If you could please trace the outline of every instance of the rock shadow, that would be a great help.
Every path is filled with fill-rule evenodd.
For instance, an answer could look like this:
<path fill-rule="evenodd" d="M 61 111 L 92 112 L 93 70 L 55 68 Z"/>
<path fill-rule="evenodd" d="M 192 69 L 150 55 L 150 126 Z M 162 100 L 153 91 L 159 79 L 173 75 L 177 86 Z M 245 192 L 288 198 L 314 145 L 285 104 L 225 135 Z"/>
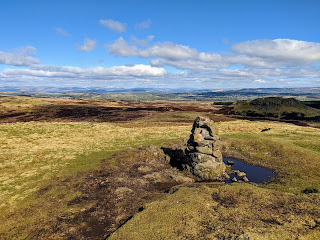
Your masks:
<path fill-rule="evenodd" d="M 163 147 L 161 147 L 162 150 L 167 157 L 166 158 L 166 162 L 170 164 L 171 166 L 180 170 L 184 170 L 183 166 L 184 160 L 185 162 L 186 155 L 185 151 L 182 149 L 178 149 Z"/>

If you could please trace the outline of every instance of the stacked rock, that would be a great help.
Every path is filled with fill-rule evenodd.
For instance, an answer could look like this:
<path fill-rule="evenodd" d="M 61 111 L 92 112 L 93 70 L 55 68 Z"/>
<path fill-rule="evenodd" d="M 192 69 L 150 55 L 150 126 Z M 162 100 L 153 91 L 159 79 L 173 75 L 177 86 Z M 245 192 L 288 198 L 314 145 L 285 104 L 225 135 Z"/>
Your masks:
<path fill-rule="evenodd" d="M 221 141 L 216 127 L 213 121 L 207 118 L 201 117 L 197 117 L 194 122 L 190 137 L 187 143 L 186 156 L 184 160 L 184 168 L 203 180 L 223 180 L 228 177 L 225 171 L 226 169 L 222 156 L 220 149 L 221 145 Z"/>

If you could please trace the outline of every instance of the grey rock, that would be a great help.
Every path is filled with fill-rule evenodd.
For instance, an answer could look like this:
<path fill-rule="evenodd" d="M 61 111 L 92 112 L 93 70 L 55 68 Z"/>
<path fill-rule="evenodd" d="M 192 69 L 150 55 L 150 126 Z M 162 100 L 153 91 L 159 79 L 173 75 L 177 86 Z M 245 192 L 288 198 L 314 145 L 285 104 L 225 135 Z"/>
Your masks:
<path fill-rule="evenodd" d="M 245 175 L 243 178 L 244 183 L 245 182 L 249 182 L 249 180 Z"/>
<path fill-rule="evenodd" d="M 201 117 L 197 117 L 195 120 L 192 128 L 190 137 L 187 143 L 186 152 L 186 156 L 184 162 L 184 169 L 190 171 L 195 175 L 203 180 L 224 180 L 227 176 L 225 172 L 226 168 L 225 164 L 223 162 L 222 155 L 220 150 L 221 144 L 220 137 L 217 135 L 218 131 L 213 121 L 207 118 Z"/>
<path fill-rule="evenodd" d="M 242 172 L 240 172 L 240 171 L 236 173 L 238 177 L 242 177 L 241 178 L 246 176 L 246 173 Z"/>

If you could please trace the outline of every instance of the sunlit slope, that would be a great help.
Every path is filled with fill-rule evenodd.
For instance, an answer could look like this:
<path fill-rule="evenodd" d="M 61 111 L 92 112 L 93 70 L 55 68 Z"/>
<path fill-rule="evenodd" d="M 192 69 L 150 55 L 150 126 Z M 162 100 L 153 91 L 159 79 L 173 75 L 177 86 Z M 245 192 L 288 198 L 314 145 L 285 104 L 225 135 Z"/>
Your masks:
<path fill-rule="evenodd" d="M 320 110 L 310 107 L 297 100 L 293 98 L 267 97 L 265 98 L 260 98 L 252 100 L 239 100 L 231 106 L 233 107 L 232 112 L 239 115 L 258 117 L 266 117 L 296 120 L 296 119 L 303 120 L 319 120 L 320 116 Z"/>
<path fill-rule="evenodd" d="M 130 240 L 151 239 L 158 240 L 163 239 L 167 240 L 174 239 L 249 239 L 266 240 L 281 239 L 290 240 L 295 238 L 312 240 L 320 238 L 320 233 L 317 227 L 320 219 L 319 198 L 312 198 L 305 196 L 300 196 L 268 190 L 251 185 L 250 184 L 239 184 L 225 185 L 205 184 L 199 185 L 195 184 L 177 187 L 168 197 L 145 205 L 145 209 L 141 212 L 137 214 L 130 220 L 111 235 L 110 240 L 119 240 L 117 239 Z"/>
<path fill-rule="evenodd" d="M 17 200 L 22 199 L 38 189 L 42 182 L 56 176 L 63 176 L 98 166 L 102 159 L 117 151 L 119 151 L 129 146 L 135 146 L 142 145 L 164 141 L 178 140 L 184 137 L 188 130 L 186 126 L 152 126 L 150 127 L 141 125 L 133 127 L 124 127 L 109 123 L 97 123 L 93 124 L 85 123 L 57 123 L 35 122 L 22 123 L 0 124 L 0 138 L 1 146 L 0 165 L 1 187 L 0 194 L 2 200 L 1 207 L 8 207 Z"/>
<path fill-rule="evenodd" d="M 254 122 L 241 120 L 232 122 L 222 122 L 217 124 L 224 144 L 224 152 L 243 158 L 250 163 L 271 169 L 277 173 L 277 177 L 270 183 L 257 186 L 241 183 L 229 185 L 205 184 L 194 184 L 176 187 L 168 197 L 145 205 L 145 209 L 111 235 L 110 239 L 224 239 L 228 237 L 238 238 L 250 237 L 250 239 L 293 239 L 297 236 L 302 239 L 320 239 L 320 233 L 317 227 L 320 221 L 320 194 L 312 194 L 306 195 L 301 192 L 307 188 L 320 190 L 320 142 L 320 130 L 307 127 L 301 127 L 290 124 L 271 122 Z M 259 132 L 265 128 L 271 128 L 269 132 Z"/>
<path fill-rule="evenodd" d="M 250 163 L 269 168 L 277 173 L 277 177 L 270 183 L 258 187 L 245 184 L 208 187 L 184 187 L 166 198 L 156 199 L 156 203 L 148 203 L 141 216 L 137 215 L 139 222 L 131 223 L 125 228 L 133 232 L 143 230 L 150 233 L 159 231 L 152 230 L 158 220 L 162 221 L 169 216 L 178 221 L 166 223 L 177 225 L 163 226 L 163 230 L 168 230 L 168 236 L 178 239 L 186 228 L 189 238 L 200 238 L 204 236 L 214 239 L 218 236 L 227 236 L 228 232 L 240 235 L 242 229 L 247 229 L 246 233 L 258 239 L 279 238 L 288 239 L 300 231 L 302 236 L 309 236 L 309 239 L 317 239 L 319 232 L 317 227 L 320 221 L 318 216 L 319 194 L 301 194 L 306 187 L 320 190 L 320 129 L 297 126 L 285 123 L 238 120 L 217 123 L 223 143 L 223 152 L 243 158 Z M 9 239 L 21 238 L 34 239 L 35 233 L 46 236 L 46 228 L 53 230 L 51 224 L 55 224 L 59 216 L 64 216 L 66 212 L 74 214 L 82 210 L 71 207 L 67 204 L 78 195 L 78 191 L 70 191 L 69 184 L 76 185 L 81 179 L 70 178 L 84 171 L 89 172 L 93 169 L 98 169 L 102 160 L 116 152 L 120 152 L 128 147 L 135 147 L 141 145 L 158 144 L 159 147 L 168 142 L 177 142 L 189 136 L 193 120 L 199 115 L 203 115 L 222 120 L 231 120 L 222 116 L 217 116 L 209 112 L 177 111 L 156 113 L 135 120 L 109 123 L 105 122 L 48 122 L 44 121 L 36 122 L 0 123 L 0 181 L 1 215 L 0 238 Z M 9 108 L 19 111 L 29 103 L 23 102 L 15 103 L 16 99 L 11 99 L 15 101 L 7 103 Z M 110 169 L 121 170 L 115 158 L 110 164 Z M 31 99 L 30 108 L 42 103 L 42 99 Z M 152 216 L 160 217 L 146 225 L 140 226 Z M 51 190 L 42 195 L 40 190 L 50 186 Z M 214 221 L 217 211 L 221 217 L 221 222 Z M 229 205 L 221 206 L 219 201 L 229 201 Z M 273 206 L 277 207 L 273 215 L 268 215 Z M 279 198 L 274 203 L 269 195 Z M 126 237 L 120 227 L 120 236 Z M 266 132 L 259 132 L 265 128 L 271 128 Z M 65 185 L 59 184 L 69 177 Z M 188 210 L 180 213 L 181 208 Z M 292 205 L 293 209 L 285 208 Z M 106 104 L 120 104 L 111 102 Z M 127 159 L 121 159 L 122 163 Z"/>

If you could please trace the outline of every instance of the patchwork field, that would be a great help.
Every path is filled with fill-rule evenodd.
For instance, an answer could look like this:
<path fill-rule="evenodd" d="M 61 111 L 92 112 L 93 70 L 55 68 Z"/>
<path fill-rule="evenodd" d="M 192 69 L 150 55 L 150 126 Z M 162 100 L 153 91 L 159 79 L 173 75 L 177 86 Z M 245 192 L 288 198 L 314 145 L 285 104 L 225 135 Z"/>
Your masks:
<path fill-rule="evenodd" d="M 0 98 L 0 182 L 1 213 L 0 239 L 103 239 L 108 236 L 112 239 L 229 239 L 240 237 L 247 239 L 320 239 L 320 196 L 317 192 L 320 188 L 320 129 L 276 122 L 239 120 L 215 113 L 220 108 L 209 102 L 134 102 L 57 99 L 41 99 L 13 96 Z M 189 135 L 193 120 L 199 115 L 207 116 L 216 121 L 222 139 L 224 156 L 231 156 L 252 164 L 268 168 L 278 174 L 271 182 L 257 186 L 245 183 L 222 184 L 212 183 L 182 183 L 191 177 L 158 160 L 163 157 L 160 148 L 164 146 L 173 148 Z M 268 132 L 259 132 L 265 128 L 271 128 Z M 306 189 L 313 193 L 307 194 L 303 193 Z"/>

